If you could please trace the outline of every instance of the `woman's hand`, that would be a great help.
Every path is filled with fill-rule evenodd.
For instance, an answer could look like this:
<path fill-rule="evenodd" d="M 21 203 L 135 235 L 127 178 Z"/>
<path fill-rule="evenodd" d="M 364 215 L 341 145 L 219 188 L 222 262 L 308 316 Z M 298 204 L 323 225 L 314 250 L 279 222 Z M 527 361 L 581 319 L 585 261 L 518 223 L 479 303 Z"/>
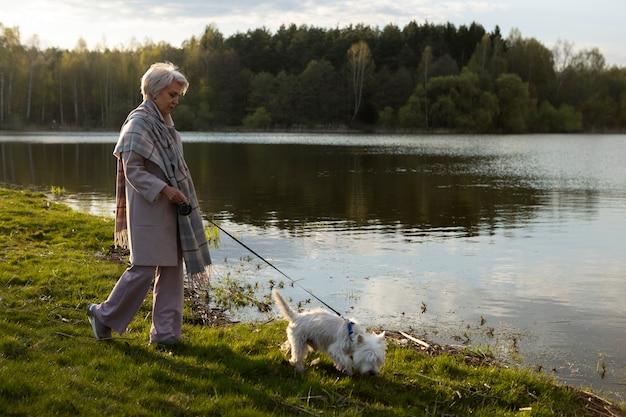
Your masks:
<path fill-rule="evenodd" d="M 170 202 L 177 205 L 183 203 L 189 203 L 187 197 L 178 189 L 172 186 L 166 185 L 161 192 Z"/>

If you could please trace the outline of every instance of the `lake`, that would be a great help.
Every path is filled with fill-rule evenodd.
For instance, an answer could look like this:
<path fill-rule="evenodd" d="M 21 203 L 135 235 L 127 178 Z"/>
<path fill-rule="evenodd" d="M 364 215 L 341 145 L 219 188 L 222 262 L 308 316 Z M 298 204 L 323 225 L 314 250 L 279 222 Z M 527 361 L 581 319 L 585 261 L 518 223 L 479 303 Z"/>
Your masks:
<path fill-rule="evenodd" d="M 204 213 L 299 283 L 282 291 L 295 302 L 310 300 L 313 307 L 321 304 L 303 290 L 307 289 L 340 312 L 372 327 L 407 331 L 435 342 L 482 346 L 510 362 L 552 373 L 568 384 L 591 388 L 612 399 L 626 399 L 626 135 L 531 135 L 511 136 L 197 133 L 182 132 L 186 156 Z M 115 160 L 111 153 L 118 133 L 83 133 L 49 132 L 18 134 L 0 133 L 0 182 L 49 192 L 51 186 L 65 188 L 63 200 L 78 210 L 106 216 L 113 216 Z M 289 281 L 227 236 L 221 236 L 219 249 L 212 250 L 217 280 L 235 273 L 252 282 Z"/>

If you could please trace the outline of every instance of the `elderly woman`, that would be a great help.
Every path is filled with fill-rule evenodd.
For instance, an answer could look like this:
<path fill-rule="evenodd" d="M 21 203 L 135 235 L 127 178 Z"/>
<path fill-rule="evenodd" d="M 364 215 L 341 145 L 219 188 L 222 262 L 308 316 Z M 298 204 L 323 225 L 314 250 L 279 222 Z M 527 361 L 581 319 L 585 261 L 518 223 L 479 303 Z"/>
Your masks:
<path fill-rule="evenodd" d="M 141 82 L 143 102 L 128 115 L 113 153 L 117 159 L 115 244 L 130 249 L 131 266 L 122 274 L 106 301 L 88 306 L 87 312 L 95 337 L 100 340 L 111 339 L 111 328 L 121 335 L 137 313 L 153 282 L 152 326 L 150 332 L 150 343 L 173 344 L 180 340 L 184 297 L 183 260 L 190 280 L 208 282 L 211 260 L 203 224 L 192 179 L 184 159 L 181 138 L 174 126 L 171 113 L 188 87 L 188 82 L 172 63 L 155 63 L 143 75 Z"/>

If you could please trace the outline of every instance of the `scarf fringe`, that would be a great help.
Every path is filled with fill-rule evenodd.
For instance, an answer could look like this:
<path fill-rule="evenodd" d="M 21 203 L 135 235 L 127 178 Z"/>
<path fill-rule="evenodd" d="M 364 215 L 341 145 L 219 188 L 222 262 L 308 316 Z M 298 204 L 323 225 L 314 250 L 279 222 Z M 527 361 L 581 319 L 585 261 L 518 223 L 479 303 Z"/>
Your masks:
<path fill-rule="evenodd" d="M 120 231 L 116 231 L 114 235 L 114 244 L 116 247 L 120 247 L 125 249 L 129 249 L 129 244 L 128 231 L 125 229 Z"/>
<path fill-rule="evenodd" d="M 207 291 L 211 289 L 210 283 L 211 269 L 211 265 L 207 265 L 203 271 L 196 273 L 188 273 L 187 278 L 188 286 L 192 289 L 200 291 Z"/>

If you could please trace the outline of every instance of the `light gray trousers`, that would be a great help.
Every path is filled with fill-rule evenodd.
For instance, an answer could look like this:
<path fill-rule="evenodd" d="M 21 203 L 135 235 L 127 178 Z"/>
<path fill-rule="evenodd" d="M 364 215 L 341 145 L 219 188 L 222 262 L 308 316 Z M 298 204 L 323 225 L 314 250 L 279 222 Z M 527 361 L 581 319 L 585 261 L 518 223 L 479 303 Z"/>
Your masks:
<path fill-rule="evenodd" d="M 147 294 L 154 278 L 153 296 L 152 323 L 150 334 L 150 341 L 154 343 L 164 341 L 171 338 L 180 339 L 181 333 L 184 298 L 183 264 L 182 259 L 177 266 L 144 266 L 132 265 L 121 275 L 106 301 L 98 305 L 96 313 L 101 322 L 120 334 L 124 333 L 128 325 L 133 319 L 139 310 Z"/>

